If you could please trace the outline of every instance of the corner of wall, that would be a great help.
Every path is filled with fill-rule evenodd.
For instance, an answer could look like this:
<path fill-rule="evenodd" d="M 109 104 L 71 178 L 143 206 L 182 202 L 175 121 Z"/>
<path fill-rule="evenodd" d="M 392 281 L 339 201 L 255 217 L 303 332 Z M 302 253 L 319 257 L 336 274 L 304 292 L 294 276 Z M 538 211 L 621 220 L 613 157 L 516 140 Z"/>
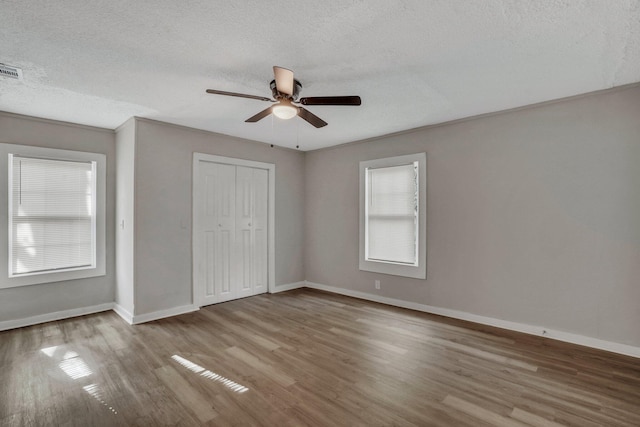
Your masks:
<path fill-rule="evenodd" d="M 134 237 L 135 229 L 135 157 L 137 125 L 135 117 L 132 117 L 116 129 L 116 205 L 114 221 L 116 225 L 116 277 L 115 296 L 116 312 L 131 324 L 135 307 L 135 267 L 134 263 L 135 249 L 135 241 Z"/>

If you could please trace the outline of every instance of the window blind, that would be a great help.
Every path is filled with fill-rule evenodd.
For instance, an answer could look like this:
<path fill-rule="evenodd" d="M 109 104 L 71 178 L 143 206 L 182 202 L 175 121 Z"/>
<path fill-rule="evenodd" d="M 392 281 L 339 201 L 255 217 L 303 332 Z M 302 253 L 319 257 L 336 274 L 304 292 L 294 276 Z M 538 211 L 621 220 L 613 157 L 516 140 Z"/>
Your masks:
<path fill-rule="evenodd" d="M 12 173 L 10 225 L 11 240 L 10 255 L 10 274 L 15 275 L 72 269 L 95 266 L 95 209 L 96 189 L 95 174 L 96 162 L 81 162 L 23 157 L 14 155 L 12 161 Z"/>
<path fill-rule="evenodd" d="M 367 169 L 367 207 L 366 218 L 367 252 L 366 259 L 411 264 L 415 264 L 417 260 L 418 195 L 417 162 L 407 165 Z"/>

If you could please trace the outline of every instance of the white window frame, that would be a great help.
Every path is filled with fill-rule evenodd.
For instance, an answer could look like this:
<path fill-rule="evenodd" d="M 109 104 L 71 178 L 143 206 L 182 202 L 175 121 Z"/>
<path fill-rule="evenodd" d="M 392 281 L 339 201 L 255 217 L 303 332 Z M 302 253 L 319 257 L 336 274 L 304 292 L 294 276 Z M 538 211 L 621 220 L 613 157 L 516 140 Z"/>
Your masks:
<path fill-rule="evenodd" d="M 426 264 L 427 260 L 426 243 L 426 199 L 427 195 L 426 191 L 427 185 L 426 153 L 418 153 L 414 154 L 365 161 L 360 162 L 359 169 L 359 270 L 426 280 Z M 415 265 L 411 265 L 377 260 L 370 260 L 366 258 L 367 248 L 366 217 L 367 168 L 381 168 L 406 165 L 418 162 L 418 205 L 417 260 Z"/>
<path fill-rule="evenodd" d="M 91 277 L 104 276 L 106 272 L 106 160 L 105 154 L 56 149 L 0 143 L 0 161 L 5 171 L 0 174 L 0 200 L 4 205 L 0 210 L 0 288 L 7 288 L 71 280 Z M 95 261 L 94 266 L 90 267 L 75 268 L 49 272 L 43 272 L 15 275 L 10 278 L 9 255 L 11 240 L 10 220 L 11 212 L 11 202 L 9 198 L 9 186 L 12 181 L 11 170 L 9 166 L 12 156 L 19 156 L 67 161 L 95 162 L 96 168 L 96 186 L 95 203 L 96 207 L 95 242 Z"/>

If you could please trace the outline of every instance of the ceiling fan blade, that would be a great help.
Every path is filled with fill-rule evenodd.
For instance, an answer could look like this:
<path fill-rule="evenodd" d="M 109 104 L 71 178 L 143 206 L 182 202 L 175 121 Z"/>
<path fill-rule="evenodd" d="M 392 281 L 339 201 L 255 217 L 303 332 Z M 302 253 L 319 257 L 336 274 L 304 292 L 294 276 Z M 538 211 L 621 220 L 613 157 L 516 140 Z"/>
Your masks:
<path fill-rule="evenodd" d="M 309 111 L 301 107 L 298 107 L 298 115 L 303 119 L 315 127 L 320 128 L 326 126 L 328 123 L 324 121 Z"/>
<path fill-rule="evenodd" d="M 207 89 L 206 92 L 210 94 L 213 94 L 231 96 L 245 98 L 254 99 L 263 101 L 274 102 L 272 99 L 265 97 L 250 95 L 232 92 L 223 91 L 211 89 Z"/>
<path fill-rule="evenodd" d="M 294 87 L 294 76 L 293 71 L 282 67 L 274 66 L 273 69 L 276 83 L 276 87 L 279 92 L 293 97 Z"/>
<path fill-rule="evenodd" d="M 272 113 L 272 107 L 270 107 L 245 120 L 245 122 L 256 122 L 266 117 L 270 114 Z"/>
<path fill-rule="evenodd" d="M 361 100 L 359 96 L 329 96 L 325 97 L 309 97 L 301 98 L 298 102 L 304 105 L 340 105 L 357 106 L 361 105 Z"/>

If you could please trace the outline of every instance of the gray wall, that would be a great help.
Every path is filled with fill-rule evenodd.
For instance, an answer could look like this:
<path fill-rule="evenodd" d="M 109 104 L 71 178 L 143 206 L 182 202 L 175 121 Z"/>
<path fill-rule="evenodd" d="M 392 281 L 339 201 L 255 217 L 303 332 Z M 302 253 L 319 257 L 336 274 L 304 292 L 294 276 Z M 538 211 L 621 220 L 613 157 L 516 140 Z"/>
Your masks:
<path fill-rule="evenodd" d="M 141 119 L 130 120 L 117 132 L 0 113 L 0 142 L 104 153 L 107 157 L 107 276 L 0 290 L 0 322 L 116 301 L 137 315 L 191 304 L 191 172 L 194 151 L 276 164 L 276 283 L 280 285 L 303 280 L 510 321 L 536 325 L 629 345 L 640 346 L 640 285 L 640 144 L 640 86 L 634 86 L 516 111 L 432 127 L 306 154 L 230 137 Z M 421 151 L 428 152 L 428 278 L 424 281 L 358 271 L 358 161 Z M 116 223 L 125 218 L 125 230 L 118 229 L 118 288 L 115 284 Z M 116 214 L 116 150 L 118 165 L 118 210 Z M 381 279 L 382 289 L 376 292 L 373 280 Z"/>
<path fill-rule="evenodd" d="M 199 152 L 276 164 L 275 198 L 276 258 L 275 280 L 277 285 L 304 281 L 304 154 L 293 150 L 269 147 L 269 145 L 142 119 L 136 121 L 135 220 L 135 315 L 191 304 L 192 298 L 192 248 L 192 172 L 193 152 Z"/>
<path fill-rule="evenodd" d="M 37 119 L 0 112 L 0 142 L 82 151 L 102 153 L 107 155 L 107 185 L 106 262 L 106 276 L 5 289 L 0 289 L 0 321 L 20 319 L 54 312 L 88 307 L 114 301 L 115 263 L 114 225 L 115 199 L 115 137 L 113 131 Z M 6 201 L 0 203 L 0 208 L 7 210 Z"/>
<path fill-rule="evenodd" d="M 306 279 L 312 282 L 563 331 L 635 346 L 640 345 L 640 200 L 640 85 L 515 111 L 438 126 L 306 154 L 305 253 Z M 427 151 L 428 186 L 427 281 L 358 271 L 358 164 L 361 160 Z M 381 279 L 381 291 L 374 290 L 374 279 Z"/>

